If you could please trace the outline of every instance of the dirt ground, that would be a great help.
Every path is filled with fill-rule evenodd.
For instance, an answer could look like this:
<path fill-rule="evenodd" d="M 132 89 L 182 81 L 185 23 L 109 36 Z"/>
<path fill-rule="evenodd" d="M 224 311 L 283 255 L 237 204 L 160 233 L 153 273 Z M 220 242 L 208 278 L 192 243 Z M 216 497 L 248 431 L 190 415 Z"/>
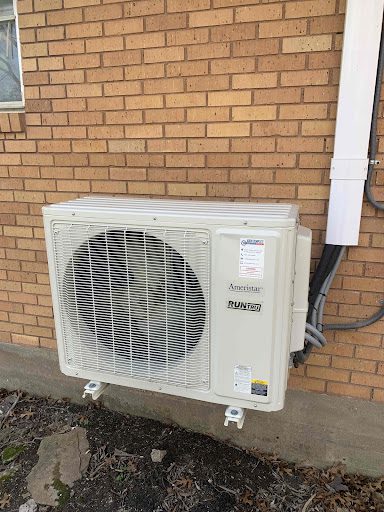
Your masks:
<path fill-rule="evenodd" d="M 345 473 L 341 465 L 324 471 L 292 465 L 268 456 L 238 449 L 214 440 L 208 437 L 154 421 L 112 412 L 94 404 L 77 405 L 67 402 L 28 396 L 17 392 L 12 393 L 2 390 L 0 396 L 0 510 L 18 512 L 19 506 L 32 497 L 28 494 L 26 478 L 38 459 L 37 450 L 42 439 L 52 434 L 68 432 L 72 427 L 80 426 L 86 429 L 91 453 L 91 460 L 86 473 L 68 492 L 63 504 L 57 508 L 39 505 L 38 512 L 50 512 L 57 510 L 68 512 L 257 512 L 273 511 L 296 512 L 366 512 L 373 511 L 384 512 L 384 479 L 373 480 Z M 150 455 L 152 449 L 167 450 L 166 456 L 161 463 L 153 463 Z"/>

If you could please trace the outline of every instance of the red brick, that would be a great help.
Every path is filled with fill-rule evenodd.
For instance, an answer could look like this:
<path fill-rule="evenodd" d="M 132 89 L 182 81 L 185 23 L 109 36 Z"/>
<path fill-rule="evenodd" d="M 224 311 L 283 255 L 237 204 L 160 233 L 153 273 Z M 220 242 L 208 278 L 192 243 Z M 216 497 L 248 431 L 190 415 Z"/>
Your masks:
<path fill-rule="evenodd" d="M 230 44 L 226 42 L 222 43 L 211 43 L 191 46 L 187 48 L 187 52 L 188 60 L 212 59 L 223 57 L 228 57 L 230 54 Z"/>
<path fill-rule="evenodd" d="M 164 12 L 164 0 L 140 0 L 140 2 L 134 1 L 124 2 L 124 16 L 127 17 L 146 16 L 156 14 L 160 14 Z"/>
<path fill-rule="evenodd" d="M 283 38 L 283 44 L 282 49 L 283 53 L 313 52 L 315 51 L 317 52 L 330 50 L 332 46 L 332 35 L 327 35 L 306 36 L 298 37 Z"/>
<path fill-rule="evenodd" d="M 184 45 L 204 43 L 208 42 L 209 38 L 209 32 L 208 28 L 194 28 L 192 29 L 184 30 L 180 30 L 167 32 L 166 37 L 167 45 L 170 46 Z"/>
<path fill-rule="evenodd" d="M 310 0 L 306 1 L 292 1 L 286 4 L 286 10 L 285 14 L 286 18 L 296 18 L 317 16 L 326 15 L 330 15 L 335 13 L 335 0 Z"/>
<path fill-rule="evenodd" d="M 109 51 L 111 52 L 120 51 L 124 49 L 124 41 L 123 37 L 119 36 L 113 36 L 106 38 L 94 38 L 86 40 L 86 52 L 88 53 L 101 52 L 105 52 Z"/>
<path fill-rule="evenodd" d="M 145 21 L 145 26 L 147 31 L 172 30 L 185 28 L 187 25 L 187 15 L 184 13 L 178 13 L 172 14 L 168 13 L 159 15 L 147 17 Z"/>
<path fill-rule="evenodd" d="M 217 59 L 211 62 L 211 73 L 214 74 L 240 73 L 251 72 L 255 71 L 255 59 L 248 57 L 246 58 L 239 58 L 221 59 Z"/>
<path fill-rule="evenodd" d="M 261 120 L 271 120 L 275 119 L 277 114 L 277 110 L 275 106 L 267 105 L 269 106 L 253 106 L 237 107 L 233 107 L 232 111 L 233 119 L 237 121 L 242 120 L 250 120 L 254 121 Z"/>
<path fill-rule="evenodd" d="M 133 19 L 127 19 L 108 21 L 104 21 L 104 30 L 106 35 L 116 35 L 137 33 L 143 31 L 144 24 L 143 23 L 143 19 L 139 18 L 135 18 Z"/>
<path fill-rule="evenodd" d="M 171 48 L 164 48 L 144 49 L 144 62 L 147 63 L 164 62 L 175 61 L 179 61 L 184 60 L 184 49 L 180 47 Z"/>
<path fill-rule="evenodd" d="M 156 33 L 138 34 L 127 36 L 125 39 L 127 49 L 146 48 L 157 48 L 161 47 L 165 45 L 165 34 L 156 32 Z"/>
<path fill-rule="evenodd" d="M 240 22 L 263 21 L 267 20 L 282 19 L 282 6 L 277 4 L 274 5 L 260 5 L 254 6 L 238 7 L 235 12 L 235 21 Z"/>
<path fill-rule="evenodd" d="M 208 11 L 194 12 L 189 14 L 189 25 L 190 27 L 218 25 L 229 24 L 233 22 L 233 9 L 218 9 L 207 12 Z"/>
<path fill-rule="evenodd" d="M 307 20 L 285 20 L 279 21 L 263 22 L 259 24 L 259 38 L 284 37 L 289 36 L 302 35 L 306 34 L 307 28 Z"/>
<path fill-rule="evenodd" d="M 47 26 L 58 25 L 65 25 L 73 23 L 77 23 L 82 21 L 82 11 L 79 7 L 74 9 L 63 9 L 56 11 L 47 13 Z"/>
<path fill-rule="evenodd" d="M 111 4 L 109 5 L 92 6 L 84 8 L 84 17 L 85 21 L 111 20 L 123 17 L 122 16 L 122 4 Z"/>
<path fill-rule="evenodd" d="M 168 12 L 178 12 L 191 11 L 203 9 L 209 9 L 210 5 L 210 0 L 191 0 L 187 3 L 185 3 L 185 0 L 167 0 L 167 8 Z"/>
<path fill-rule="evenodd" d="M 70 25 L 66 26 L 66 38 L 76 38 L 93 37 L 102 36 L 102 26 L 101 22 L 93 22 L 91 23 L 85 23 Z"/>
<path fill-rule="evenodd" d="M 200 75 L 204 75 L 208 74 L 208 61 L 194 61 L 190 62 L 179 62 L 171 63 L 167 64 L 166 68 L 167 72 L 167 76 L 185 76 Z"/>
<path fill-rule="evenodd" d="M 80 54 L 84 53 L 84 41 L 80 40 L 69 40 L 64 42 L 62 41 L 54 42 L 50 42 L 48 46 L 50 56 L 51 55 L 67 55 Z"/>

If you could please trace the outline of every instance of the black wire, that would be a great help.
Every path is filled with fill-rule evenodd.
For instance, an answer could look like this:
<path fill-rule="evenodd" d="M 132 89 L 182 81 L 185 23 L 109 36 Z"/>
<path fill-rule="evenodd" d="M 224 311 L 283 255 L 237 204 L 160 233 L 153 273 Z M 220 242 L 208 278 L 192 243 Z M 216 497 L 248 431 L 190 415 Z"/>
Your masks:
<path fill-rule="evenodd" d="M 310 318 L 313 310 L 316 299 L 324 282 L 332 270 L 337 260 L 341 250 L 342 250 L 343 246 L 339 245 L 326 244 L 323 249 L 323 251 L 316 270 L 313 275 L 310 283 L 309 294 L 309 303 L 308 318 Z"/>

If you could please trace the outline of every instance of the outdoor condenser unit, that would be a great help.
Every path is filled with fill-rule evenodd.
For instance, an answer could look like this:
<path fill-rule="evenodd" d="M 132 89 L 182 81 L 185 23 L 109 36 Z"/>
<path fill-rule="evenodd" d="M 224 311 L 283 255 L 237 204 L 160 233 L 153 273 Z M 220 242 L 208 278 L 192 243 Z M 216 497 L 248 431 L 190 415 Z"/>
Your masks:
<path fill-rule="evenodd" d="M 311 231 L 298 225 L 298 209 L 295 205 L 138 199 L 95 196 L 44 207 L 44 217 L 60 364 L 63 373 L 101 383 L 111 383 L 243 408 L 271 411 L 283 408 L 291 353 L 303 348 L 307 305 L 311 236 Z"/>

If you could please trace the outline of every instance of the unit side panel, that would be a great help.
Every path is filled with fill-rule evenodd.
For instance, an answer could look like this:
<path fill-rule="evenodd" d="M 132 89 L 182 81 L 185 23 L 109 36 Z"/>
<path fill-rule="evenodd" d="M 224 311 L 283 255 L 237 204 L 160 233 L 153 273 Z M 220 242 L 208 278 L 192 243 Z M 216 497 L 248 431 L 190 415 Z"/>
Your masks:
<path fill-rule="evenodd" d="M 266 404 L 278 400 L 281 385 L 280 368 L 276 368 L 276 362 L 285 359 L 287 340 L 288 325 L 281 325 L 288 323 L 290 303 L 289 292 L 282 292 L 281 287 L 290 287 L 290 278 L 284 274 L 290 273 L 290 256 L 287 260 L 288 267 L 284 273 L 285 253 L 291 251 L 287 244 L 287 230 L 262 229 L 242 230 L 220 229 L 216 234 L 213 268 L 213 298 L 212 349 L 215 356 L 212 360 L 213 368 L 213 390 L 216 394 L 239 400 L 245 400 Z"/>

